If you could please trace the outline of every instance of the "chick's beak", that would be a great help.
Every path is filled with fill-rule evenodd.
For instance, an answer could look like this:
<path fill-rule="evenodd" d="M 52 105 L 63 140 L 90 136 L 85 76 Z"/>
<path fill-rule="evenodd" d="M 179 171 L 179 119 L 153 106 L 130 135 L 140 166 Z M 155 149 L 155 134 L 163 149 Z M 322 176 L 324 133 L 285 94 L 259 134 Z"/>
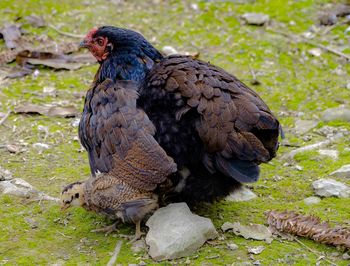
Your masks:
<path fill-rule="evenodd" d="M 62 205 L 60 209 L 62 210 L 60 211 L 63 211 L 69 208 L 70 206 L 67 204 L 63 204 L 65 205 Z"/>

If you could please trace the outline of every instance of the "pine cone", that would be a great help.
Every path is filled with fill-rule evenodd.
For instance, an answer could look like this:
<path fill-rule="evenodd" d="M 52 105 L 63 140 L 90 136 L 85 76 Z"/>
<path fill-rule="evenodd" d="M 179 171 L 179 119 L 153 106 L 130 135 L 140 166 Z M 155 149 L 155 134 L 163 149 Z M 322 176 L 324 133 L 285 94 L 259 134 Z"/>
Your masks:
<path fill-rule="evenodd" d="M 341 246 L 350 249 L 350 229 L 341 227 L 331 228 L 327 222 L 322 222 L 320 218 L 315 216 L 306 216 L 290 211 L 279 212 L 277 211 L 266 211 L 265 214 L 269 225 L 269 229 L 273 232 L 277 231 L 287 233 L 312 239 L 317 242 L 325 244 L 330 244 L 336 246 Z"/>

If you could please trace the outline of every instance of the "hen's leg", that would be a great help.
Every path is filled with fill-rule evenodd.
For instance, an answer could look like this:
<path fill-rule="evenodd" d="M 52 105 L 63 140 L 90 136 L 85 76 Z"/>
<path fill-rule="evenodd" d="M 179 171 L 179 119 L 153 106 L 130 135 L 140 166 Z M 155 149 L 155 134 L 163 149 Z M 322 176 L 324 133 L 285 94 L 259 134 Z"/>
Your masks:
<path fill-rule="evenodd" d="M 136 227 L 135 230 L 135 236 L 128 242 L 131 243 L 132 243 L 140 239 L 144 233 L 141 232 L 141 221 L 136 221 L 138 222 L 135 222 Z"/>

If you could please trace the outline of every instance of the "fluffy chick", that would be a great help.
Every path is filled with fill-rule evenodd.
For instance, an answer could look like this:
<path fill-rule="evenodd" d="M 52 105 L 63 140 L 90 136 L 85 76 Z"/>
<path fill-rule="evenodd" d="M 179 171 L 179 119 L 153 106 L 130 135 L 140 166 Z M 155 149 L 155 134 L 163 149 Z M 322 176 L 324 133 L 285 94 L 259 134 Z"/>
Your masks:
<path fill-rule="evenodd" d="M 72 206 L 80 206 L 89 211 L 92 211 L 103 214 L 114 220 L 120 219 L 124 222 L 130 223 L 134 223 L 136 226 L 135 236 L 133 240 L 139 239 L 142 234 L 140 228 L 141 221 L 146 215 L 151 213 L 158 208 L 158 196 L 151 192 L 138 189 L 131 186 L 121 180 L 108 175 L 109 174 L 98 174 L 96 178 L 91 178 L 84 182 L 75 182 L 65 187 L 62 192 L 61 199 L 61 209 L 66 209 Z M 116 229 L 117 221 L 115 223 L 107 227 L 95 230 L 97 232 L 105 232 L 109 233 Z"/>

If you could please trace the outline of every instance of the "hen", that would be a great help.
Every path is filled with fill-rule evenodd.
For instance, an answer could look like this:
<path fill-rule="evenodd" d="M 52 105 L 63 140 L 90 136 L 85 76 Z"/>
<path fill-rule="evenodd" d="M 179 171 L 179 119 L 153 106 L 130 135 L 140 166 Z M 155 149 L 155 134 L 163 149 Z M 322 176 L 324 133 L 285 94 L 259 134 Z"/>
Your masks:
<path fill-rule="evenodd" d="M 91 89 L 88 93 L 83 114 L 79 129 L 80 138 L 84 147 L 88 150 L 92 174 L 98 172 L 109 172 L 111 168 L 110 160 L 104 154 L 120 145 L 120 141 L 96 142 L 92 139 L 103 139 L 106 133 L 103 125 L 110 121 L 109 116 L 113 111 L 106 114 L 99 120 L 90 119 L 91 114 L 90 105 L 95 101 L 91 98 L 99 91 L 96 87 L 107 79 L 116 80 L 133 80 L 140 85 L 137 106 L 144 110 L 156 128 L 155 139 L 168 155 L 173 158 L 178 168 L 178 174 L 172 176 L 173 191 L 179 200 L 184 200 L 188 202 L 209 201 L 225 196 L 241 183 L 257 181 L 259 176 L 259 164 L 269 162 L 276 154 L 280 129 L 279 122 L 259 96 L 234 76 L 220 68 L 189 56 L 176 55 L 165 57 L 158 51 L 140 34 L 131 30 L 107 26 L 91 29 L 80 46 L 88 48 L 98 61 L 100 65 Z M 110 107 L 112 111 L 115 106 L 111 103 Z"/>
<path fill-rule="evenodd" d="M 91 161 L 96 168 L 105 173 L 95 172 L 96 176 L 91 178 L 84 182 L 77 182 L 67 186 L 63 191 L 61 197 L 62 208 L 65 209 L 73 205 L 83 206 L 85 209 L 104 214 L 113 219 L 120 218 L 124 222 L 132 222 L 136 224 L 135 240 L 140 237 L 140 222 L 144 216 L 158 207 L 158 196 L 154 190 L 164 184 L 168 177 L 177 170 L 175 163 L 158 144 L 153 137 L 155 133 L 155 128 L 144 112 L 136 107 L 137 94 L 135 82 L 120 81 L 116 83 L 111 80 L 107 80 L 88 91 L 89 105 L 85 107 L 89 109 L 90 115 L 82 117 L 82 122 L 89 125 L 85 133 L 85 144 L 89 152 Z M 115 228 L 115 224 L 107 228 L 108 232 Z"/>

